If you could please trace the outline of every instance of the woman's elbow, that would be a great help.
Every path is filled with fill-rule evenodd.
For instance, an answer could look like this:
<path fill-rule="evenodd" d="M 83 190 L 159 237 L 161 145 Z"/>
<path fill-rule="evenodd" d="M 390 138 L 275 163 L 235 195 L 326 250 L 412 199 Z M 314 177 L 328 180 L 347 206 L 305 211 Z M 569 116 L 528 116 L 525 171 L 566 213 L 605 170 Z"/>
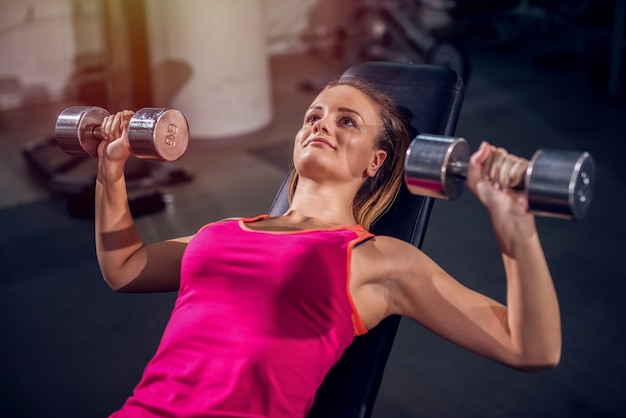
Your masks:
<path fill-rule="evenodd" d="M 559 360 L 555 361 L 540 363 L 536 363 L 518 366 L 514 368 L 518 369 L 517 370 L 528 373 L 535 373 L 543 371 L 552 369 L 558 366 L 559 362 Z"/>
<path fill-rule="evenodd" d="M 527 359 L 524 359 L 516 364 L 512 365 L 512 367 L 520 371 L 528 373 L 534 373 L 555 368 L 559 365 L 561 358 L 561 348 L 560 347 L 542 355 Z"/>
<path fill-rule="evenodd" d="M 155 273 L 154 271 L 150 272 L 143 271 L 138 274 L 129 274 L 128 270 L 124 271 L 116 271 L 112 272 L 108 271 L 102 271 L 102 277 L 111 290 L 120 293 L 142 293 L 163 292 L 178 291 L 180 286 L 180 278 L 176 271 L 167 272 L 160 274 Z"/>
<path fill-rule="evenodd" d="M 123 292 L 123 290 L 125 286 L 121 283 L 105 275 L 103 275 L 104 280 L 108 287 L 115 292 Z"/>
<path fill-rule="evenodd" d="M 119 273 L 115 271 L 110 269 L 106 269 L 101 267 L 101 274 L 104 281 L 112 291 L 117 292 L 123 292 L 127 284 L 123 277 Z"/>

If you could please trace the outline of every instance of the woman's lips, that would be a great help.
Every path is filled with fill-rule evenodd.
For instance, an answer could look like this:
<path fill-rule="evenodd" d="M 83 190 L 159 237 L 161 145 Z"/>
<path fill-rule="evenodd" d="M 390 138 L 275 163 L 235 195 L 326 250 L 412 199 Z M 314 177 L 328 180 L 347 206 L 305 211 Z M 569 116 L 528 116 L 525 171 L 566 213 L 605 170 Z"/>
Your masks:
<path fill-rule="evenodd" d="M 320 144 L 328 146 L 332 148 L 334 148 L 334 146 L 327 140 L 323 138 L 315 137 L 317 138 L 313 138 L 306 141 L 305 146 L 305 147 L 312 144 Z"/>

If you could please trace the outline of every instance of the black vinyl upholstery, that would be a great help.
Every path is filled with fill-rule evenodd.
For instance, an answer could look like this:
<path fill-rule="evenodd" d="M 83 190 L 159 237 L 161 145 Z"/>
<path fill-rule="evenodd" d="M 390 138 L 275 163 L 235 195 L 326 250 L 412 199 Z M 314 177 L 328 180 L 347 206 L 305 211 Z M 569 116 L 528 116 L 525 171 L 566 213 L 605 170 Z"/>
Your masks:
<path fill-rule="evenodd" d="M 453 136 L 463 99 L 463 81 L 455 72 L 442 67 L 423 65 L 382 62 L 371 62 L 353 65 L 341 77 L 361 77 L 389 95 L 408 120 L 412 138 L 421 132 Z M 318 391 L 315 404 L 307 417 L 311 418 L 324 417 L 359 418 L 370 417 L 400 320 L 396 315 L 386 319 L 364 336 L 357 337 L 328 375 Z M 394 205 L 372 228 L 374 234 L 393 236 L 421 247 L 432 206 L 432 199 L 411 195 L 404 186 Z M 288 208 L 288 175 L 280 188 L 268 214 L 275 216 L 283 214 Z"/>

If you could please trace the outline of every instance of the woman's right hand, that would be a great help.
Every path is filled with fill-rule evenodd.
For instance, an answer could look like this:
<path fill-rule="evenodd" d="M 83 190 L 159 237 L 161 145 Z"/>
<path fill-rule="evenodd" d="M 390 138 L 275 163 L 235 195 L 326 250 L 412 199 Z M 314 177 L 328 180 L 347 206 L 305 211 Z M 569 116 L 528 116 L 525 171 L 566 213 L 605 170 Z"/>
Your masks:
<path fill-rule="evenodd" d="M 128 132 L 128 127 L 134 112 L 130 110 L 124 110 L 113 115 L 107 116 L 103 121 L 101 125 L 101 133 L 104 138 L 98 146 L 98 154 L 99 158 L 111 161 L 124 162 L 132 155 L 132 151 L 130 147 Z"/>

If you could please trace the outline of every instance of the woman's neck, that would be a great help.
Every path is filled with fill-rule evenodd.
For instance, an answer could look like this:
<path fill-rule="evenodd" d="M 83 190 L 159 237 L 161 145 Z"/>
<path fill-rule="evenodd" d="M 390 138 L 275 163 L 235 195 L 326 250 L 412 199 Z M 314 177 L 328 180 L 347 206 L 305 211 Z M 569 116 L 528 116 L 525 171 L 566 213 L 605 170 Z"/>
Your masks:
<path fill-rule="evenodd" d="M 303 181 L 298 184 L 289 209 L 285 215 L 296 221 L 309 220 L 313 219 L 326 224 L 335 226 L 355 224 L 355 221 L 352 209 L 355 191 L 346 186 L 340 187 L 323 186 L 310 182 Z"/>

